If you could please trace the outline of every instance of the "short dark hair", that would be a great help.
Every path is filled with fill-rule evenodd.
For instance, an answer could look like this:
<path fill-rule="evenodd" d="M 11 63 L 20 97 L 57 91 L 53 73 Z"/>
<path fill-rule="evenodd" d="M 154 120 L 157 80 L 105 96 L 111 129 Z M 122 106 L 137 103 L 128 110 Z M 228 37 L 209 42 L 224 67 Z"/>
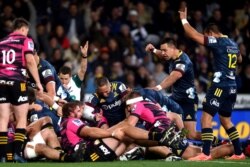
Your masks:
<path fill-rule="evenodd" d="M 70 113 L 74 111 L 77 106 L 81 107 L 83 104 L 83 102 L 77 101 L 71 101 L 73 102 L 69 102 L 63 105 L 62 110 L 63 117 L 67 117 L 71 114 Z"/>
<path fill-rule="evenodd" d="M 177 46 L 176 41 L 172 38 L 165 38 L 161 40 L 160 45 L 167 44 L 171 46 L 175 46 L 176 47 Z"/>
<path fill-rule="evenodd" d="M 22 18 L 16 18 L 13 22 L 13 28 L 14 30 L 21 29 L 19 28 L 26 26 L 24 27 L 29 27 L 30 25 L 30 24 L 26 19 Z"/>
<path fill-rule="evenodd" d="M 66 66 L 62 66 L 59 70 L 59 75 L 60 73 L 64 75 L 69 74 L 71 76 L 72 75 L 72 71 L 70 67 Z"/>
<path fill-rule="evenodd" d="M 209 23 L 204 30 L 204 34 L 205 33 L 213 32 L 217 34 L 220 33 L 221 33 L 220 28 L 218 27 L 219 26 L 214 23 Z"/>
<path fill-rule="evenodd" d="M 100 87 L 108 84 L 109 82 L 108 78 L 103 76 L 102 77 L 96 78 L 96 83 L 97 87 Z"/>

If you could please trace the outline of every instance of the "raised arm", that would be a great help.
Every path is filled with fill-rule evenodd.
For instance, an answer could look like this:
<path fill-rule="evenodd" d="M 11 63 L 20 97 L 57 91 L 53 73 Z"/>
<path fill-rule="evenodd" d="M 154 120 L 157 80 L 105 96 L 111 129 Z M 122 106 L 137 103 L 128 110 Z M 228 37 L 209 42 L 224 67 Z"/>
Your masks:
<path fill-rule="evenodd" d="M 205 39 L 203 34 L 202 34 L 197 31 L 188 23 L 187 18 L 187 8 L 185 8 L 184 11 L 179 11 L 181 21 L 185 32 L 188 37 L 199 43 L 199 44 L 204 45 L 205 43 L 204 39 Z"/>
<path fill-rule="evenodd" d="M 82 56 L 80 68 L 78 71 L 78 76 L 81 81 L 83 81 L 87 68 L 87 59 L 88 45 L 88 41 L 87 41 L 84 46 L 80 46 Z"/>

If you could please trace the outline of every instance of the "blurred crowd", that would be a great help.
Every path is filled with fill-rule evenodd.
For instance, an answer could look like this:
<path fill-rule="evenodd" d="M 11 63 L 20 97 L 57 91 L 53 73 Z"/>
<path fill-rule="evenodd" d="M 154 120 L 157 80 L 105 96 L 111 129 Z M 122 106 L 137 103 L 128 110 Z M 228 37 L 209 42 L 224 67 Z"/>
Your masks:
<path fill-rule="evenodd" d="M 132 88 L 139 87 L 150 87 L 159 84 L 168 74 L 168 64 L 145 52 L 145 48 L 146 44 L 151 43 L 158 47 L 161 39 L 168 37 L 174 38 L 178 42 L 178 47 L 189 55 L 194 64 L 196 78 L 195 82 L 198 93 L 205 93 L 210 84 L 210 80 L 213 70 L 213 55 L 204 47 L 193 42 L 185 37 L 179 17 L 178 10 L 188 6 L 189 23 L 193 26 L 201 33 L 206 25 L 212 22 L 219 25 L 223 33 L 227 35 L 238 43 L 243 58 L 243 62 L 238 69 L 238 91 L 241 93 L 250 93 L 250 2 L 244 1 L 202 0 L 203 1 L 188 0 L 184 1 L 176 0 L 38 0 L 0 0 L 0 37 L 3 37 L 10 33 L 13 19 L 17 17 L 25 17 L 31 24 L 30 34 L 39 45 L 39 55 L 50 62 L 58 70 L 63 65 L 69 65 L 75 73 L 80 63 L 81 56 L 79 46 L 84 44 L 87 39 L 90 43 L 88 59 L 88 69 L 83 87 L 85 93 L 93 93 L 95 90 L 95 78 L 105 75 L 112 81 L 121 81 Z"/>

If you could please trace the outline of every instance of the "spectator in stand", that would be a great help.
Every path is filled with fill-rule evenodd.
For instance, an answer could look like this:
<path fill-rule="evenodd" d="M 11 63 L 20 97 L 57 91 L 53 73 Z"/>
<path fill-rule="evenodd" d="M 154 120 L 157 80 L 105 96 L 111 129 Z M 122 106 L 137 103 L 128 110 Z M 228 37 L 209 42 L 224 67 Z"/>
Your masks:
<path fill-rule="evenodd" d="M 122 62 L 118 61 L 114 61 L 111 66 L 111 73 L 109 77 L 110 79 L 110 81 L 115 81 L 124 82 L 125 78 L 124 80 L 124 72 L 122 64 Z"/>
<path fill-rule="evenodd" d="M 70 42 L 68 38 L 65 33 L 64 28 L 62 25 L 58 25 L 56 26 L 54 32 L 55 30 L 54 34 L 58 41 L 60 45 L 61 45 L 63 49 L 68 49 L 70 46 Z"/>
<path fill-rule="evenodd" d="M 239 91 L 241 93 L 250 93 L 250 85 L 249 87 L 250 83 L 250 64 L 248 64 L 244 70 L 242 76 L 241 74 L 241 78 L 242 82 L 241 80 L 242 85 Z"/>
<path fill-rule="evenodd" d="M 89 74 L 87 77 L 85 85 L 86 85 L 84 92 L 87 93 L 91 93 L 95 92 L 96 88 L 96 85 L 95 80 L 100 77 L 104 76 L 104 70 L 102 66 L 100 65 L 99 65 L 94 69 L 94 73 Z"/>

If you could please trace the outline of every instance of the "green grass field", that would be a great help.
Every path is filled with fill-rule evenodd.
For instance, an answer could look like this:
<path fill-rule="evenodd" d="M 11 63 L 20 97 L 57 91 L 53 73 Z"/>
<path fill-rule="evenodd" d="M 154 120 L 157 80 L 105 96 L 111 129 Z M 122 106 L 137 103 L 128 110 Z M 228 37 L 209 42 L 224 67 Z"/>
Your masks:
<path fill-rule="evenodd" d="M 152 160 L 132 161 L 124 161 L 104 162 L 97 162 L 69 163 L 49 163 L 45 162 L 29 163 L 22 164 L 18 163 L 4 163 L 0 165 L 2 167 L 19 167 L 23 166 L 28 167 L 57 167 L 61 166 L 66 167 L 162 167 L 166 166 L 171 167 L 216 167 L 245 167 L 250 167 L 250 158 L 247 159 L 243 161 L 228 161 L 222 160 L 222 159 L 204 162 L 193 162 L 187 161 L 171 162 L 167 162 L 159 160 Z"/>

